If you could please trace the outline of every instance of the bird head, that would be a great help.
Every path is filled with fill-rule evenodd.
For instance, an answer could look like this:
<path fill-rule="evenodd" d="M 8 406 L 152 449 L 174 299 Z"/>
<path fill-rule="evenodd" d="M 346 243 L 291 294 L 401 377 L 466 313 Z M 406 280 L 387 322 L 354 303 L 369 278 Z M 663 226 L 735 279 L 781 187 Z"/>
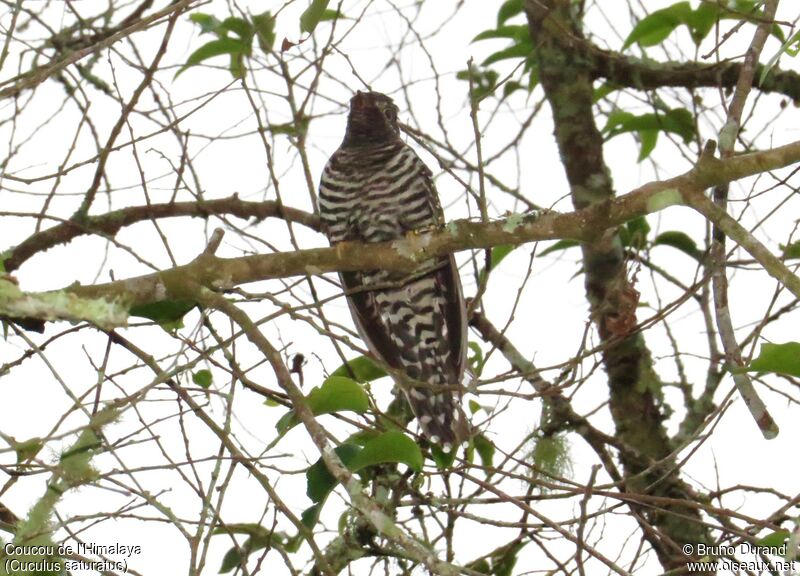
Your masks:
<path fill-rule="evenodd" d="M 347 130 L 343 144 L 347 146 L 360 146 L 383 143 L 399 138 L 398 109 L 391 98 L 381 93 L 375 92 L 358 92 L 350 100 L 350 112 L 348 117 Z"/>

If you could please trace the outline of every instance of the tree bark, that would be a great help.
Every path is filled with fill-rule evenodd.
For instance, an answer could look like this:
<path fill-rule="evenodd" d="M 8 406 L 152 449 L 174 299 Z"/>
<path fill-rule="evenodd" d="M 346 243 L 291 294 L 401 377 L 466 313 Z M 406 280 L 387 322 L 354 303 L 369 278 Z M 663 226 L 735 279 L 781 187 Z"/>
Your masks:
<path fill-rule="evenodd" d="M 664 416 L 661 407 L 662 384 L 653 367 L 651 355 L 641 334 L 630 330 L 637 325 L 636 312 L 638 294 L 628 277 L 622 245 L 616 229 L 611 229 L 595 240 L 582 243 L 586 292 L 591 308 L 592 319 L 604 344 L 603 363 L 608 379 L 611 412 L 619 439 L 637 451 L 641 456 L 621 455 L 625 477 L 622 489 L 630 492 L 684 499 L 688 499 L 691 492 L 679 476 L 671 453 L 673 448 L 663 425 Z M 525 7 L 539 71 L 540 81 L 552 110 L 557 144 L 570 187 L 574 207 L 583 208 L 609 201 L 615 196 L 612 180 L 603 157 L 603 138 L 594 120 L 592 83 L 597 74 L 581 47 L 587 44 L 568 0 L 526 0 Z M 710 536 L 695 508 L 672 505 L 658 510 L 635 506 L 632 510 L 665 570 L 678 574 L 685 572 L 688 558 L 682 551 L 682 544 L 710 543 Z M 648 468 L 646 460 L 657 461 L 658 465 Z"/>

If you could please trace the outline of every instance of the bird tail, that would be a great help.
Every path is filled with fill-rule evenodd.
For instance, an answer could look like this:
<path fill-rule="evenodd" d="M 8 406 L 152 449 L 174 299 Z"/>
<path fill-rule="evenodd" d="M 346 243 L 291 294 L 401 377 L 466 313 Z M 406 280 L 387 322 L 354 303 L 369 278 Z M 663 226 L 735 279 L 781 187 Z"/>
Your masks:
<path fill-rule="evenodd" d="M 469 422 L 458 401 L 457 396 L 449 392 L 434 393 L 430 388 L 414 387 L 407 391 L 406 395 L 412 410 L 420 425 L 424 436 L 433 443 L 441 446 L 446 453 L 456 449 L 471 436 L 472 431 Z"/>

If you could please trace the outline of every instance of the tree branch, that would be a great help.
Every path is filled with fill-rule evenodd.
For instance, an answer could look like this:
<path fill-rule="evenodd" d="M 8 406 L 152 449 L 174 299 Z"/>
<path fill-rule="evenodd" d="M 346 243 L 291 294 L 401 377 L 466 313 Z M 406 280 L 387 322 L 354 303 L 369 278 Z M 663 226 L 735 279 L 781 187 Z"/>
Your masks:
<path fill-rule="evenodd" d="M 759 23 L 740 70 L 733 96 L 728 106 L 727 118 L 719 136 L 719 151 L 722 158 L 731 157 L 734 153 L 736 140 L 740 132 L 742 117 L 747 99 L 753 85 L 756 69 L 760 55 L 772 28 L 775 15 L 777 10 L 778 0 L 768 0 L 764 7 L 764 21 Z M 719 225 L 715 223 L 713 227 L 710 264 L 712 271 L 712 280 L 716 318 L 719 334 L 725 351 L 726 365 L 736 368 L 743 365 L 740 348 L 735 335 L 731 313 L 728 304 L 728 284 L 726 272 L 725 233 L 721 230 Z M 769 439 L 777 437 L 779 429 L 754 387 L 751 380 L 746 374 L 733 371 L 732 376 L 736 386 L 751 414 L 765 438 Z M 729 188 L 727 183 L 715 187 L 713 193 L 714 203 L 726 214 Z"/>
<path fill-rule="evenodd" d="M 568 213 L 549 212 L 526 215 L 515 214 L 500 220 L 484 223 L 461 220 L 450 222 L 444 230 L 410 234 L 402 240 L 366 245 L 356 242 L 344 242 L 332 248 L 320 248 L 226 259 L 205 253 L 189 264 L 134 278 L 89 286 L 71 285 L 66 292 L 85 298 L 98 298 L 131 306 L 173 299 L 190 298 L 194 284 L 224 289 L 250 282 L 301 275 L 316 275 L 329 272 L 380 269 L 413 272 L 427 259 L 459 251 L 489 248 L 500 245 L 569 238 L 590 242 L 606 230 L 618 226 L 631 219 L 677 205 L 689 205 L 714 223 L 746 250 L 771 274 L 800 298 L 800 279 L 744 228 L 704 196 L 703 191 L 709 187 L 800 162 L 800 141 L 771 150 L 741 155 L 728 159 L 716 159 L 708 152 L 691 171 L 668 180 L 651 182 L 623 196 Z M 178 211 L 200 215 L 210 203 L 162 205 L 164 212 L 176 215 Z M 263 212 L 281 211 L 315 225 L 315 218 L 300 211 L 266 205 Z M 148 208 L 139 207 L 127 213 L 131 221 Z M 61 229 L 65 238 L 69 237 L 71 224 L 65 223 Z M 99 218 L 110 227 L 114 217 L 110 214 Z M 237 205 L 236 201 L 224 199 L 218 202 Z"/>
<path fill-rule="evenodd" d="M 96 234 L 106 237 L 113 237 L 124 227 L 144 221 L 185 216 L 207 218 L 211 216 L 230 215 L 245 219 L 250 218 L 262 219 L 272 217 L 304 225 L 315 230 L 319 230 L 319 220 L 315 215 L 293 208 L 283 206 L 278 202 L 271 201 L 259 202 L 242 200 L 236 195 L 214 200 L 202 200 L 187 202 L 175 202 L 128 207 L 105 214 L 87 217 L 81 222 L 69 220 L 30 236 L 6 253 L 4 264 L 7 272 L 12 272 L 37 253 L 68 242 L 81 235 Z"/>
<path fill-rule="evenodd" d="M 478 573 L 440 560 L 433 551 L 426 548 L 415 539 L 407 534 L 373 501 L 364 492 L 361 484 L 340 459 L 329 442 L 325 431 L 315 418 L 302 392 L 292 380 L 278 350 L 274 348 L 248 316 L 224 297 L 201 287 L 197 287 L 194 297 L 204 305 L 218 309 L 238 324 L 248 338 L 264 355 L 272 367 L 279 384 L 291 399 L 294 411 L 305 426 L 312 440 L 317 447 L 327 468 L 332 475 L 346 490 L 352 505 L 385 537 L 401 548 L 413 560 L 425 566 L 434 574 L 445 576 L 455 576 L 461 573 L 474 574 Z"/>
<path fill-rule="evenodd" d="M 54 62 L 34 69 L 0 84 L 13 84 L 0 90 L 0 99 L 15 97 L 25 90 L 34 88 L 52 76 L 56 75 L 69 65 L 76 63 L 88 56 L 112 45 L 118 41 L 138 31 L 143 30 L 174 13 L 184 11 L 200 0 L 178 0 L 165 8 L 135 22 L 87 47 L 74 51 L 61 58 L 56 58 Z"/>
<path fill-rule="evenodd" d="M 715 87 L 732 89 L 736 86 L 744 64 L 737 62 L 722 62 L 713 64 L 661 62 L 630 57 L 616 52 L 600 49 L 587 41 L 582 43 L 582 50 L 590 58 L 592 71 L 594 78 L 604 78 L 609 82 L 618 86 L 642 90 L 650 90 L 667 87 L 688 88 Z M 762 80 L 763 64 L 755 66 L 755 81 L 752 85 L 762 92 L 783 94 L 796 102 L 800 101 L 800 74 L 793 71 L 774 69 Z"/>

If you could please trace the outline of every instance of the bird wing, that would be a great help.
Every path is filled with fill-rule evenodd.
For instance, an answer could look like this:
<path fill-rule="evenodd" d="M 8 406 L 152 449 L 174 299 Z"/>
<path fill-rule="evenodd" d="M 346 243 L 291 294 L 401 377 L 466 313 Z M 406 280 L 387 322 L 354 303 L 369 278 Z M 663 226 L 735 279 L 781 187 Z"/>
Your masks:
<path fill-rule="evenodd" d="M 378 291 L 386 288 L 369 289 L 370 285 L 403 282 L 395 275 L 376 272 L 342 272 L 340 276 L 348 297 L 348 303 L 358 330 L 371 352 L 392 368 L 404 370 L 406 366 L 401 357 L 403 346 L 398 344 L 398 339 L 405 340 L 398 334 L 404 327 L 390 324 L 384 304 L 379 303 Z M 466 363 L 467 337 L 467 323 L 462 288 L 454 257 L 450 255 L 439 259 L 437 268 L 427 276 L 431 279 L 436 302 L 434 314 L 442 320 L 447 328 L 440 336 L 448 353 L 446 363 L 446 379 L 449 384 L 456 385 L 461 383 Z M 405 346 L 414 344 L 412 339 Z M 413 333 L 408 335 L 409 339 L 413 338 Z"/>

